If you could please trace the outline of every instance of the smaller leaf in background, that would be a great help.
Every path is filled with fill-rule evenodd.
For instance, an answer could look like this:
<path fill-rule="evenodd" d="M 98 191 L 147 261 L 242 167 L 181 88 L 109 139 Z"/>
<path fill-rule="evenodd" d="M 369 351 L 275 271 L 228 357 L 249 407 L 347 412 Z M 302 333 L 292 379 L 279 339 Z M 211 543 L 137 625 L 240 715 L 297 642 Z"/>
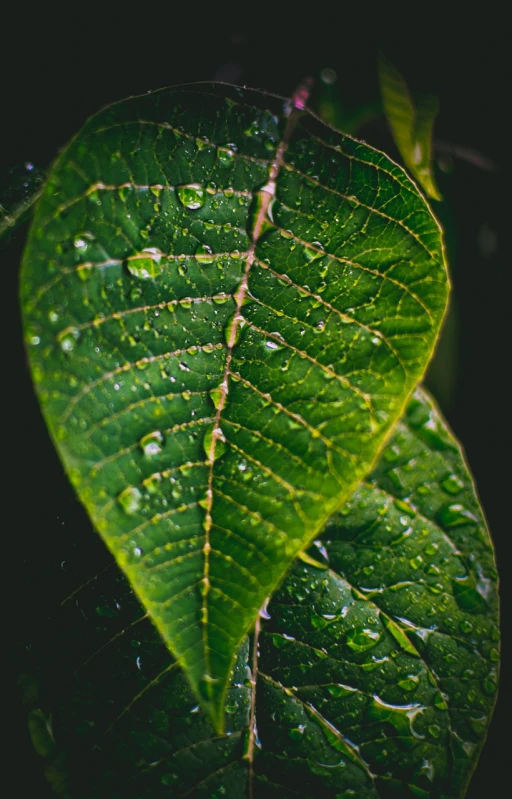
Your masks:
<path fill-rule="evenodd" d="M 4 171 L 0 172 L 0 247 L 4 245 L 10 238 L 11 234 L 24 222 L 28 219 L 29 210 L 41 192 L 42 186 L 45 176 L 45 171 L 36 167 L 30 161 L 21 166 L 11 167 Z"/>
<path fill-rule="evenodd" d="M 432 162 L 432 134 L 434 121 L 438 111 L 438 102 L 437 97 L 425 94 L 417 94 L 413 97 L 403 77 L 398 71 L 382 54 L 379 59 L 379 78 L 384 109 L 396 145 L 406 166 L 430 198 L 437 200 L 443 199 L 436 185 Z"/>
<path fill-rule="evenodd" d="M 22 694 L 34 746 L 57 795 L 71 799 L 191 799 L 297 799 L 309 797 L 373 799 L 462 799 L 483 744 L 496 697 L 499 650 L 497 580 L 492 544 L 462 452 L 428 394 L 417 389 L 373 472 L 309 550 L 310 562 L 297 561 L 262 617 L 256 657 L 245 639 L 239 651 L 226 702 L 227 730 L 219 736 L 126 580 L 86 528 L 77 536 L 50 537 L 41 557 L 28 554 L 56 590 L 52 602 L 31 587 L 32 594 L 45 608 L 46 623 L 34 625 L 32 635 L 23 626 L 20 656 Z"/>

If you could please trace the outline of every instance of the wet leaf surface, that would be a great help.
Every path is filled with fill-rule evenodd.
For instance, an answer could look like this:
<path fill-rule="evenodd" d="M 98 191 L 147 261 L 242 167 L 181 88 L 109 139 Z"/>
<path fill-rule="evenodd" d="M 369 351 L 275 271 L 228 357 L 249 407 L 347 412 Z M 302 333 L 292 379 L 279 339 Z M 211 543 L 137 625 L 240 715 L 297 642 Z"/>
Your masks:
<path fill-rule="evenodd" d="M 42 564 L 65 591 L 24 651 L 22 684 L 35 747 L 45 762 L 46 773 L 59 795 L 76 799 L 184 797 L 374 797 L 432 797 L 451 799 L 462 796 L 480 751 L 495 700 L 499 643 L 496 575 L 492 547 L 471 479 L 459 448 L 428 396 L 417 391 L 373 473 L 308 551 L 316 566 L 298 561 L 263 615 L 255 661 L 253 641 L 242 644 L 226 702 L 226 732 L 217 734 L 124 577 L 91 536 L 64 537 L 68 547 L 57 553 L 49 546 Z M 91 551 L 96 550 L 100 572 L 91 574 Z M 65 556 L 65 571 L 57 564 Z"/>
<path fill-rule="evenodd" d="M 446 303 L 447 281 L 439 228 L 427 206 L 403 171 L 380 152 L 335 131 L 304 110 L 300 93 L 291 104 L 260 93 L 213 84 L 163 90 L 111 106 L 92 118 L 56 161 L 37 207 L 25 254 L 22 273 L 22 303 L 32 373 L 47 424 L 79 498 L 220 731 L 223 726 L 223 704 L 235 652 L 298 553 L 304 549 L 365 476 L 429 360 Z"/>
<path fill-rule="evenodd" d="M 432 139 L 434 122 L 438 112 L 438 100 L 435 96 L 423 94 L 413 97 L 403 77 L 387 59 L 381 56 L 379 60 L 379 72 L 381 92 L 384 109 L 395 143 L 406 166 L 430 198 L 437 200 L 442 200 L 436 182 L 432 160 Z"/>

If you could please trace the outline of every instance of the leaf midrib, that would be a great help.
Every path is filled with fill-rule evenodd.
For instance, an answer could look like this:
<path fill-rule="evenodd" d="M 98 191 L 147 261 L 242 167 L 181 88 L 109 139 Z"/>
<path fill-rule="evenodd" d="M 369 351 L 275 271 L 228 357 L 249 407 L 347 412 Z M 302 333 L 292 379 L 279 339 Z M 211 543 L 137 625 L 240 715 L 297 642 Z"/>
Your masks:
<path fill-rule="evenodd" d="M 255 252 L 271 202 L 275 195 L 276 181 L 284 162 L 284 157 L 292 134 L 303 111 L 295 100 L 273 160 L 269 163 L 268 181 L 254 196 L 254 202 L 259 194 L 260 203 L 252 232 L 252 240 L 247 254 L 246 267 L 238 289 L 234 297 L 236 307 L 227 342 L 227 352 L 223 378 L 220 384 L 220 394 L 212 431 L 210 446 L 207 455 L 209 465 L 206 497 L 205 518 L 204 522 L 205 540 L 203 548 L 204 561 L 202 585 L 201 621 L 204 658 L 208 675 L 210 670 L 208 631 L 208 596 L 211 586 L 209 577 L 210 571 L 210 554 L 211 550 L 210 533 L 212 522 L 214 470 L 217 443 L 223 436 L 220 426 L 229 391 L 230 368 L 241 322 L 245 321 L 241 312 L 247 294 L 249 277 L 255 258 Z M 219 725 L 223 723 L 221 718 Z"/>

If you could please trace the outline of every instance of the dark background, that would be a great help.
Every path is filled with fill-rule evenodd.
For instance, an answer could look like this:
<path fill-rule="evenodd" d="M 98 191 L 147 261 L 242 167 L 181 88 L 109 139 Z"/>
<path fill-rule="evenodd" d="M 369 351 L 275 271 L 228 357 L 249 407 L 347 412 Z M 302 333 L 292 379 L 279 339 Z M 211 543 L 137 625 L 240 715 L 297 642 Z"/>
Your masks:
<path fill-rule="evenodd" d="M 306 74 L 318 80 L 322 69 L 333 68 L 339 76 L 335 87 L 347 105 L 378 100 L 377 55 L 380 48 L 400 70 L 414 90 L 437 93 L 441 106 L 434 137 L 443 151 L 442 169 L 436 171 L 445 202 L 432 204 L 444 226 L 453 285 L 453 309 L 428 381 L 456 434 L 464 444 L 494 539 L 500 573 L 505 577 L 510 518 L 506 463 L 510 413 L 508 383 L 510 306 L 505 283 L 507 257 L 505 212 L 507 207 L 505 141 L 510 136 L 505 121 L 505 47 L 501 37 L 507 23 L 489 6 L 480 9 L 478 18 L 447 19 L 446 12 L 410 5 L 406 15 L 395 13 L 375 20 L 369 7 L 350 18 L 339 5 L 336 14 L 317 3 L 290 12 L 279 21 L 259 20 L 276 9 L 270 6 L 244 14 L 232 5 L 206 14 L 198 5 L 186 13 L 172 5 L 163 16 L 160 9 L 147 3 L 130 12 L 122 6 L 108 16 L 85 7 L 74 8 L 75 18 L 59 19 L 22 9 L 18 19 L 5 20 L 1 33 L 0 169 L 29 161 L 43 168 L 92 113 L 108 102 L 176 83 L 218 79 L 289 95 Z M 31 626 L 35 608 L 34 573 L 23 566 L 28 546 L 44 546 L 45 539 L 89 525 L 65 478 L 41 420 L 26 367 L 17 304 L 17 267 L 23 244 L 22 232 L 1 255 L 3 277 L 3 316 L 9 323 L 3 350 L 14 360 L 6 380 L 13 401 L 7 426 L 15 437 L 9 451 L 16 455 L 12 493 L 5 496 L 4 507 L 12 506 L 14 522 L 9 522 L 3 553 L 11 577 L 4 612 L 15 628 Z M 478 799 L 491 789 L 492 796 L 504 796 L 507 777 L 506 710 L 510 690 L 504 679 L 490 733 L 467 797 Z M 18 705 L 4 726 L 18 764 L 12 796 L 46 797 L 37 757 L 32 752 Z M 361 137 L 397 156 L 384 121 L 378 120 L 360 131 Z M 502 580 L 503 617 L 509 605 L 510 587 Z M 37 590 L 45 591 L 44 575 L 38 574 Z M 506 637 L 503 652 L 508 665 L 510 643 Z M 462 157 L 445 153 L 462 148 Z"/>

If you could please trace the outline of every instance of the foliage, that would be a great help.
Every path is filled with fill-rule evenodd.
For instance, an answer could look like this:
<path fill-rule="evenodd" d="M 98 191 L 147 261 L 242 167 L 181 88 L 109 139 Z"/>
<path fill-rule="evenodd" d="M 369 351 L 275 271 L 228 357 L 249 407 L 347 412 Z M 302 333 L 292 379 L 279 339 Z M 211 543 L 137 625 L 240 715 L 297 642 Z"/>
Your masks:
<path fill-rule="evenodd" d="M 496 616 L 492 547 L 459 449 L 426 395 L 410 396 L 429 362 L 445 309 L 448 286 L 439 227 L 408 175 L 383 154 L 330 128 L 304 109 L 305 90 L 288 102 L 256 92 L 209 83 L 166 90 L 116 104 L 94 116 L 57 159 L 36 208 L 23 262 L 21 290 L 32 374 L 50 432 L 76 491 L 129 583 L 110 570 L 104 586 L 109 607 L 118 589 L 133 615 L 118 629 L 88 629 L 74 680 L 54 699 L 62 708 L 56 742 L 46 747 L 40 706 L 32 709 L 36 741 L 50 761 L 50 777 L 65 796 L 158 796 L 167 784 L 179 796 L 273 792 L 279 795 L 386 796 L 461 796 L 474 766 L 495 696 Z M 150 668 L 136 676 L 120 631 L 134 627 Z M 91 721 L 96 758 L 84 765 L 74 740 Z M 249 648 L 246 641 L 260 610 L 265 620 Z M 105 714 L 105 688 L 114 696 Z M 403 415 L 390 444 L 386 438 Z M 108 670 L 114 683 L 98 678 Z"/>
<path fill-rule="evenodd" d="M 408 87 L 403 77 L 383 55 L 379 62 L 379 74 L 382 98 L 385 112 L 397 147 L 407 167 L 423 188 L 429 197 L 436 200 L 442 199 L 436 184 L 432 163 L 432 132 L 435 118 L 438 111 L 438 102 L 435 96 L 423 94 L 412 97 Z"/>

